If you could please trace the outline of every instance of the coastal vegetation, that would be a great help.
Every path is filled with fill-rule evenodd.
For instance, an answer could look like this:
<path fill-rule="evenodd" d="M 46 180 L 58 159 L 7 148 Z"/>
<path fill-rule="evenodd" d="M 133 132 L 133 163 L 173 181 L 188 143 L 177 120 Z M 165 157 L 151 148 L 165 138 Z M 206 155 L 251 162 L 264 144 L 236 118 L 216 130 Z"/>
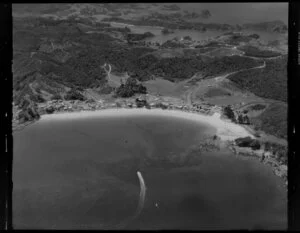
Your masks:
<path fill-rule="evenodd" d="M 258 140 L 254 139 L 253 139 L 250 137 L 242 137 L 244 138 L 239 138 L 235 139 L 235 142 L 237 146 L 242 147 L 249 147 L 253 149 L 253 150 L 257 150 L 260 149 L 261 146 Z"/>
<path fill-rule="evenodd" d="M 71 89 L 71 90 L 67 92 L 64 98 L 66 99 L 64 100 L 79 100 L 83 101 L 87 99 L 77 90 L 73 89 Z"/>
<path fill-rule="evenodd" d="M 37 107 L 32 105 L 28 105 L 27 107 L 22 109 L 19 113 L 18 116 L 18 121 L 19 119 L 20 123 L 24 123 L 30 121 L 35 120 L 40 118 L 40 115 L 37 110 Z"/>
<path fill-rule="evenodd" d="M 262 150 L 262 154 L 260 154 L 261 158 L 260 158 L 262 162 L 268 156 L 267 161 L 273 158 L 277 160 L 275 167 L 276 169 L 279 165 L 284 164 L 282 165 L 287 165 L 288 159 L 288 149 L 286 145 L 282 145 L 274 142 L 264 141 L 253 139 L 250 137 L 241 137 L 243 138 L 238 138 L 234 140 L 234 142 L 237 147 L 247 148 L 251 148 L 253 151 Z M 284 171 L 279 172 L 284 174 Z M 287 175 L 286 173 L 285 176 Z"/>
<path fill-rule="evenodd" d="M 281 103 L 273 103 L 264 110 L 259 116 L 252 118 L 251 119 L 252 124 L 258 129 L 263 131 L 272 135 L 275 135 L 281 138 L 287 138 L 287 124 L 288 126 L 287 117 L 287 104 Z"/>
<path fill-rule="evenodd" d="M 237 117 L 237 121 L 239 124 L 243 124 L 248 125 L 250 124 L 250 120 L 248 116 L 245 114 L 238 114 Z"/>
<path fill-rule="evenodd" d="M 264 146 L 264 150 L 270 152 L 274 155 L 276 156 L 277 160 L 283 163 L 283 164 L 287 164 L 288 160 L 288 150 L 287 146 L 281 145 L 276 143 L 266 142 L 262 145 Z"/>
<path fill-rule="evenodd" d="M 147 92 L 147 91 L 146 87 L 141 84 L 138 84 L 137 79 L 130 77 L 126 80 L 126 82 L 124 85 L 123 83 L 117 88 L 115 93 L 117 97 L 124 97 L 122 98 L 130 97 L 138 93 L 141 94 L 146 94 Z"/>
<path fill-rule="evenodd" d="M 234 122 L 236 121 L 234 112 L 231 106 L 229 105 L 223 108 L 223 114 L 229 119 Z"/>

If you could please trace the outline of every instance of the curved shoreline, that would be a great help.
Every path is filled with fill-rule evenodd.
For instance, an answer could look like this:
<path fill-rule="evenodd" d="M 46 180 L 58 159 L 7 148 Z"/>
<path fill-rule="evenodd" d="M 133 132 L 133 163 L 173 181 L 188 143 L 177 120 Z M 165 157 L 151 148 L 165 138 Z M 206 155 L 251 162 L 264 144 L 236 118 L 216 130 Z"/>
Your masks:
<path fill-rule="evenodd" d="M 184 120 L 193 121 L 197 123 L 212 127 L 216 130 L 216 134 L 221 140 L 227 144 L 226 142 L 232 143 L 236 139 L 242 137 L 248 137 L 255 138 L 252 133 L 246 129 L 243 125 L 239 125 L 222 118 L 220 113 L 216 112 L 212 115 L 208 115 L 203 113 L 195 112 L 191 112 L 180 110 L 175 110 L 156 108 L 147 109 L 145 108 L 104 108 L 106 109 L 88 110 L 83 111 L 63 112 L 56 112 L 52 114 L 47 114 L 41 115 L 40 119 L 34 120 L 30 124 L 36 123 L 41 121 L 57 121 L 77 119 L 100 118 L 114 117 L 116 118 L 120 117 L 141 116 L 158 116 L 179 118 Z M 260 157 L 254 156 L 250 153 L 246 155 L 241 154 L 237 153 L 241 156 L 252 157 L 257 158 L 261 162 L 272 168 L 275 175 L 280 177 L 284 179 L 286 186 L 287 184 L 286 178 L 283 177 L 276 172 L 280 167 L 278 164 L 268 164 L 268 159 L 262 161 Z M 18 131 L 23 129 L 28 125 L 24 125 L 21 129 L 13 131 Z M 234 155 L 236 153 L 233 151 Z"/>
<path fill-rule="evenodd" d="M 220 118 L 220 114 L 216 113 L 213 115 L 207 115 L 199 113 L 188 112 L 177 110 L 165 110 L 157 108 L 148 109 L 142 108 L 134 108 L 130 109 L 124 108 L 114 108 L 110 109 L 104 109 L 92 111 L 69 112 L 65 112 L 50 114 L 42 115 L 41 120 L 45 121 L 54 120 L 63 120 L 78 119 L 106 117 L 118 117 L 141 116 L 157 116 L 172 117 L 179 118 L 196 122 L 209 125 L 217 130 L 217 134 L 221 139 L 225 141 L 229 140 L 233 140 L 240 137 L 245 137 L 249 136 L 253 138 L 253 135 L 249 132 L 243 127 L 239 125 L 233 123 Z"/>

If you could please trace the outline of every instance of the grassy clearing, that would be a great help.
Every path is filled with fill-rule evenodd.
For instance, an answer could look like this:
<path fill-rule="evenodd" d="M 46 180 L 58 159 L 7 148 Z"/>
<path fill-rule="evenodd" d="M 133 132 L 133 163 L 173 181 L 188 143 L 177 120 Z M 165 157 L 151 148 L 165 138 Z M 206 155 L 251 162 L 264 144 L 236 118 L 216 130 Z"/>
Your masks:
<path fill-rule="evenodd" d="M 127 74 L 123 74 L 111 73 L 110 76 L 110 80 L 108 81 L 109 85 L 113 87 L 117 87 L 121 85 L 122 82 L 125 83 L 129 76 Z"/>
<path fill-rule="evenodd" d="M 213 87 L 214 88 L 209 88 L 207 92 L 204 95 L 204 97 L 209 98 L 223 96 L 231 96 L 231 93 L 230 92 L 226 90 L 221 88 Z"/>
<path fill-rule="evenodd" d="M 143 83 L 146 87 L 149 93 L 162 95 L 164 96 L 168 96 L 179 97 L 183 91 L 182 89 L 180 92 L 180 86 L 183 86 L 164 79 L 158 78 L 157 79 L 148 81 Z"/>

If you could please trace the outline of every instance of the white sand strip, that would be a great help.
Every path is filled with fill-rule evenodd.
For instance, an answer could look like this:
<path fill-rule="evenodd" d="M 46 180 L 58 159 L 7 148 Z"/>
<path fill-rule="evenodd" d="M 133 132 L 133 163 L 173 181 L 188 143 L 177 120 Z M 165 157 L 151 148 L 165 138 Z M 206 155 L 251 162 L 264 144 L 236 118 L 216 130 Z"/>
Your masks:
<path fill-rule="evenodd" d="M 121 108 L 119 109 L 106 109 L 94 111 L 68 112 L 56 113 L 57 114 L 42 115 L 40 119 L 44 121 L 53 120 L 58 120 L 83 119 L 90 118 L 111 117 L 109 118 L 116 117 L 141 116 L 160 116 L 173 117 L 185 119 L 197 122 L 202 124 L 206 124 L 211 126 L 217 129 L 217 135 L 223 140 L 233 140 L 239 137 L 244 137 L 248 136 L 253 137 L 246 129 L 241 126 L 225 120 L 220 119 L 220 114 L 216 113 L 212 116 L 197 113 L 193 113 L 176 110 L 149 109 L 141 108 L 129 109 Z"/>

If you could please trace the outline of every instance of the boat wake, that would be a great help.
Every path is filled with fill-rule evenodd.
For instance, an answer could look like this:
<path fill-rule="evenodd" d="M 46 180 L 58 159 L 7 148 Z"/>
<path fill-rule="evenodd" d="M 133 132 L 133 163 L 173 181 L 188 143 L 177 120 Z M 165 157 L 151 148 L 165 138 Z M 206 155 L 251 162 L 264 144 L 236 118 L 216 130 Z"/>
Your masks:
<path fill-rule="evenodd" d="M 113 228 L 120 229 L 120 228 L 124 228 L 127 224 L 131 222 L 139 216 L 143 209 L 145 201 L 146 193 L 146 186 L 142 175 L 141 172 L 137 171 L 137 175 L 139 179 L 140 187 L 140 192 L 138 205 L 134 215 L 132 216 L 131 216 L 120 223 L 114 226 Z"/>

